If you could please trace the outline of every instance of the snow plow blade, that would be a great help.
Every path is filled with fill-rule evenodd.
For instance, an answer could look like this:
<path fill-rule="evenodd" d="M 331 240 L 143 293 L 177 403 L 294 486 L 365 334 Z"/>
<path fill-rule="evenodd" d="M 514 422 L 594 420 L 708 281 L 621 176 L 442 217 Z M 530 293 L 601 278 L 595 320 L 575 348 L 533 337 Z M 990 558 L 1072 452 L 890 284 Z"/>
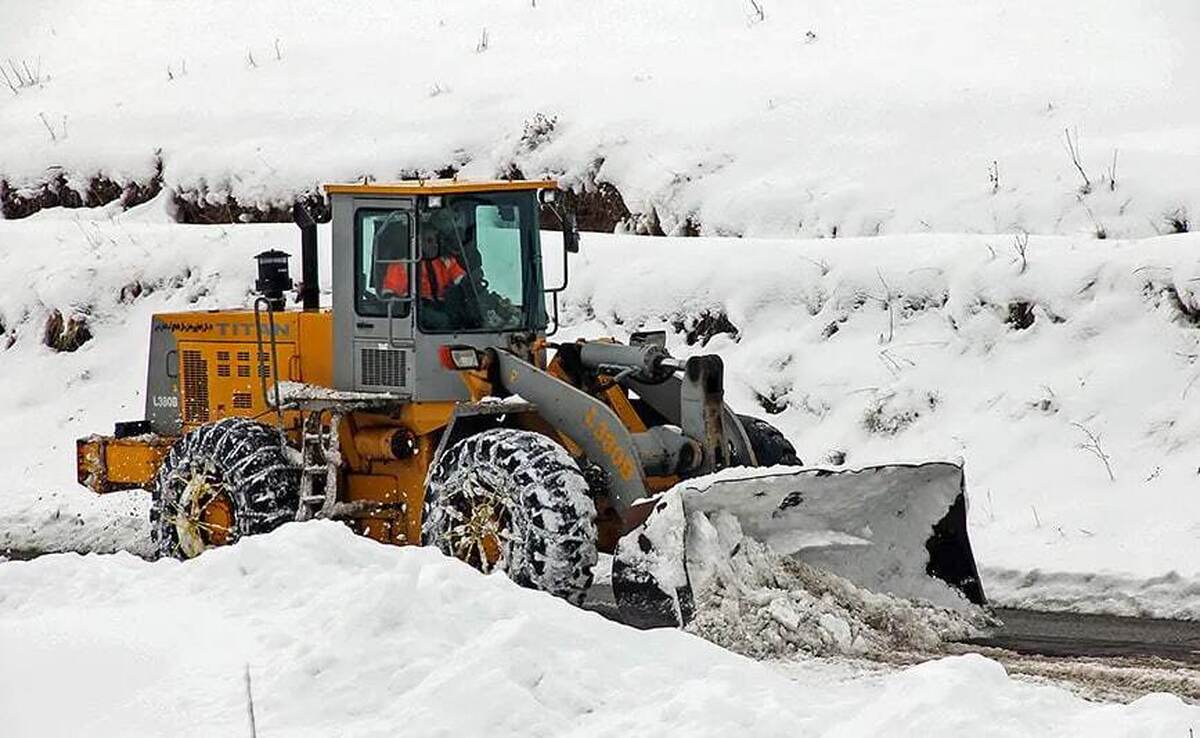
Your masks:
<path fill-rule="evenodd" d="M 751 469 L 730 469 L 706 479 L 689 480 L 648 503 L 656 505 L 643 524 L 621 537 L 614 560 L 613 589 L 623 621 L 638 627 L 682 626 L 692 618 L 694 571 L 713 552 L 690 534 L 696 514 L 708 517 L 733 516 L 745 536 L 765 543 L 780 555 L 789 555 L 843 577 L 865 589 L 955 608 L 986 604 L 967 530 L 963 468 L 947 461 L 916 464 L 895 464 L 843 471 L 815 469 L 764 472 Z"/>

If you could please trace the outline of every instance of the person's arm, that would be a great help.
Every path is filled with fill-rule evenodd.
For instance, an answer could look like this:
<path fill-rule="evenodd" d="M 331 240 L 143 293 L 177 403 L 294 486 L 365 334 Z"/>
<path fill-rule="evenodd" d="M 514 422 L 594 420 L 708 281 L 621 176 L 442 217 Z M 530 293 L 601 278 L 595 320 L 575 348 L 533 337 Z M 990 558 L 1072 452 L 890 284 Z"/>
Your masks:
<path fill-rule="evenodd" d="M 477 300 L 474 287 L 471 283 L 466 271 L 456 256 L 446 268 L 446 277 L 449 283 L 446 291 L 447 302 L 455 314 L 457 324 L 465 328 L 474 329 L 483 327 L 483 316 L 482 309 Z"/>
<path fill-rule="evenodd" d="M 386 269 L 382 283 L 381 289 L 382 295 L 392 295 L 403 296 L 408 294 L 409 290 L 408 277 L 406 264 L 397 262 L 389 264 Z"/>

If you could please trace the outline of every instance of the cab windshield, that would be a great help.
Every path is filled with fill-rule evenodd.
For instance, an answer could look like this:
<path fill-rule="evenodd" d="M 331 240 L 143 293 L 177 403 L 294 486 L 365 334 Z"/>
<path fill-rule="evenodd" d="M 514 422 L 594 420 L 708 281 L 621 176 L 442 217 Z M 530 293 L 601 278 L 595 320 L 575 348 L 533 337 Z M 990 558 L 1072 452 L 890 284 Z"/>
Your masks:
<path fill-rule="evenodd" d="M 439 207 L 422 207 L 417 214 L 417 259 L 412 266 L 417 300 L 417 322 L 423 333 L 514 331 L 545 326 L 539 265 L 535 200 L 533 191 L 444 196 Z"/>

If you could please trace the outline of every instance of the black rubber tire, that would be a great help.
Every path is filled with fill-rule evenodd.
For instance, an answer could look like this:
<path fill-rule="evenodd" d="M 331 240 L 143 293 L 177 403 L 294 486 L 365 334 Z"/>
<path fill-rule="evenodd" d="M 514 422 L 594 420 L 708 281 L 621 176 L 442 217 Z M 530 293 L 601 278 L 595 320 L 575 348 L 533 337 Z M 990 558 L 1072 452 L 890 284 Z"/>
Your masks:
<path fill-rule="evenodd" d="M 188 477 L 195 473 L 205 473 L 212 484 L 219 486 L 229 500 L 233 521 L 227 542 L 232 543 L 244 536 L 268 532 L 296 517 L 301 469 L 285 447 L 286 439 L 279 430 L 246 418 L 235 417 L 222 419 L 200 427 L 184 435 L 171 448 L 161 465 L 150 488 L 153 498 L 150 512 L 151 532 L 159 556 L 185 559 L 190 557 L 181 547 L 179 534 L 170 514 L 184 489 Z"/>
<path fill-rule="evenodd" d="M 790 466 L 803 466 L 803 462 L 798 456 L 794 447 L 781 431 L 766 421 L 753 416 L 739 414 L 738 418 L 742 424 L 758 462 L 758 466 L 762 467 L 779 465 Z"/>
<path fill-rule="evenodd" d="M 507 539 L 500 541 L 500 558 L 494 565 L 517 584 L 552 594 L 580 605 L 592 581 L 593 569 L 597 560 L 595 506 L 589 495 L 588 484 L 575 461 L 562 446 L 542 434 L 521 430 L 500 428 L 487 430 L 459 441 L 440 456 L 430 477 L 425 496 L 422 535 L 423 542 L 453 556 L 456 533 L 451 530 L 456 521 L 468 519 L 482 493 L 506 506 L 498 525 L 507 533 Z M 485 557 L 468 551 L 464 559 L 480 568 Z"/>

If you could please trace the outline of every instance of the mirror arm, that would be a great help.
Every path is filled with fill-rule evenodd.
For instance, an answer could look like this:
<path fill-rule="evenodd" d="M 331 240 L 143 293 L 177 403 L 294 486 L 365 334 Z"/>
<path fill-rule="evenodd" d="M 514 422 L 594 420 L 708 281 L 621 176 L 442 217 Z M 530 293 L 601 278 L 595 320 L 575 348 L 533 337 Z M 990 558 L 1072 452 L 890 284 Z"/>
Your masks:
<path fill-rule="evenodd" d="M 553 315 L 552 314 L 553 324 L 553 329 L 548 328 L 545 335 L 548 337 L 554 336 L 558 331 L 560 327 L 559 316 L 558 295 L 560 291 L 556 290 L 550 293 L 552 297 Z"/>
<path fill-rule="evenodd" d="M 567 253 L 579 253 L 579 234 L 576 217 L 574 211 L 566 211 L 566 216 L 563 220 L 564 248 Z"/>
<path fill-rule="evenodd" d="M 569 281 L 569 253 L 564 242 L 563 253 L 563 267 L 562 284 L 556 287 L 544 288 L 542 292 L 556 294 L 566 289 Z"/>

